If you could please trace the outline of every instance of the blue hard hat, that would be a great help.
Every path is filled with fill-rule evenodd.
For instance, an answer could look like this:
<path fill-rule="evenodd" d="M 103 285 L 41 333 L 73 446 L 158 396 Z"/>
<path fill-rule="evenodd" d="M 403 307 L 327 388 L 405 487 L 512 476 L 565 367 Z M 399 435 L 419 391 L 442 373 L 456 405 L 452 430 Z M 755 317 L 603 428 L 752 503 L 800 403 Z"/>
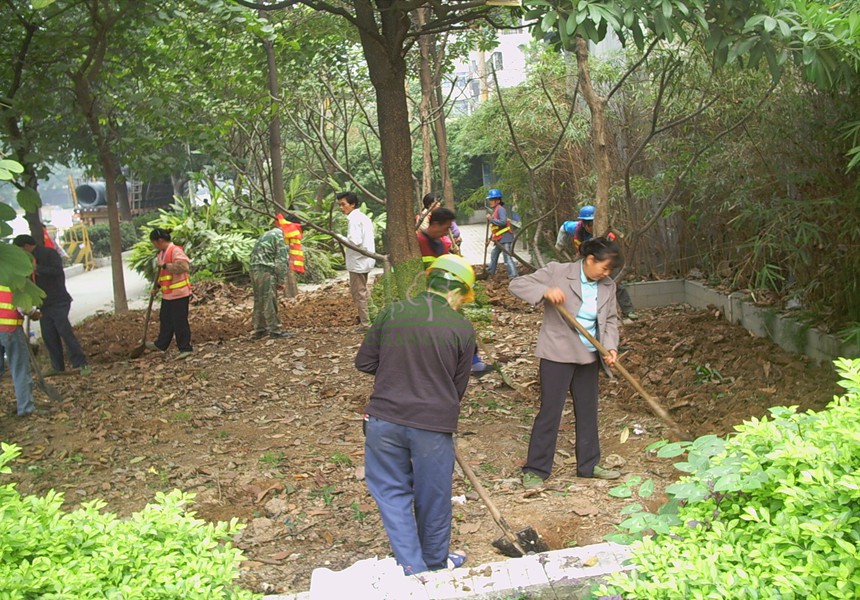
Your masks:
<path fill-rule="evenodd" d="M 493 188 L 488 191 L 488 193 L 486 197 L 487 200 L 492 199 L 501 199 L 503 196 L 502 192 L 499 189 Z"/>
<path fill-rule="evenodd" d="M 578 221 L 567 221 L 563 223 L 563 229 L 565 234 L 570 235 L 574 235 L 576 228 L 578 224 Z"/>
<path fill-rule="evenodd" d="M 581 208 L 579 213 L 578 220 L 594 220 L 595 207 L 591 205 L 586 205 Z"/>

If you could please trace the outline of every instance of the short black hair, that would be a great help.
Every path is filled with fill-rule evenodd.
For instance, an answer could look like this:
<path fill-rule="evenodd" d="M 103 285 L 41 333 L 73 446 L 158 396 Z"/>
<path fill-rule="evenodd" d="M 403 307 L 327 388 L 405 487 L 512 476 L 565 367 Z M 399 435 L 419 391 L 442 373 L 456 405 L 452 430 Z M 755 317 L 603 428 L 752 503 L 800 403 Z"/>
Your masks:
<path fill-rule="evenodd" d="M 432 211 L 430 215 L 429 224 L 433 224 L 440 223 L 450 222 L 455 220 L 456 216 L 454 212 L 447 208 L 441 207 L 443 208 L 438 208 Z"/>
<path fill-rule="evenodd" d="M 358 199 L 357 195 L 353 192 L 349 191 L 344 191 L 346 192 L 341 192 L 336 194 L 336 198 L 338 201 L 342 199 L 346 199 L 349 204 L 353 206 L 358 206 Z"/>
<path fill-rule="evenodd" d="M 155 241 L 161 239 L 167 241 L 171 241 L 170 231 L 162 228 L 154 228 L 150 234 L 150 241 Z"/>
<path fill-rule="evenodd" d="M 582 243 L 579 250 L 582 257 L 593 256 L 595 260 L 600 261 L 611 259 L 613 269 L 620 267 L 623 263 L 623 259 L 618 245 L 605 237 L 596 237 Z"/>
<path fill-rule="evenodd" d="M 13 243 L 15 246 L 22 247 L 26 245 L 36 245 L 36 241 L 31 235 L 25 234 L 20 234 L 14 238 Z"/>
<path fill-rule="evenodd" d="M 432 193 L 428 193 L 423 197 L 422 201 L 424 209 L 429 209 L 433 204 L 435 202 L 439 201 L 439 195 Z"/>

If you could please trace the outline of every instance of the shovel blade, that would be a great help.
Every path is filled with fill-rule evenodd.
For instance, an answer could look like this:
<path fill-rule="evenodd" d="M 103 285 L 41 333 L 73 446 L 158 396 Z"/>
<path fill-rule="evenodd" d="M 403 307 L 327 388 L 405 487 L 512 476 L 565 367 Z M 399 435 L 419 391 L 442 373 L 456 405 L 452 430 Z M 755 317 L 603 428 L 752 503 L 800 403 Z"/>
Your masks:
<path fill-rule="evenodd" d="M 132 350 L 129 355 L 133 360 L 142 356 L 146 349 L 145 345 L 142 344 Z"/>
<path fill-rule="evenodd" d="M 519 544 L 526 553 L 537 553 L 549 551 L 550 549 L 538 532 L 530 526 L 516 532 L 516 537 Z M 502 536 L 491 544 L 504 555 L 513 558 L 521 557 L 522 555 L 507 537 Z"/>

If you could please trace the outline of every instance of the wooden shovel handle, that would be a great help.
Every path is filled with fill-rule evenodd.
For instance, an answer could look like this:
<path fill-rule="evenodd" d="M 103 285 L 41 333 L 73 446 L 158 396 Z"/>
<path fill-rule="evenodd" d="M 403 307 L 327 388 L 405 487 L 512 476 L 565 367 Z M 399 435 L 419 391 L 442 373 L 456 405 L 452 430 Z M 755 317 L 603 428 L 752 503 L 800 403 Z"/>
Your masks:
<path fill-rule="evenodd" d="M 460 452 L 456 439 L 454 441 L 454 451 L 456 460 L 485 505 L 489 511 L 494 520 L 503 531 L 505 535 L 514 547 L 523 556 L 527 555 L 520 544 L 516 535 L 509 526 L 490 497 L 487 491 L 475 475 L 473 471 L 463 458 Z"/>
<path fill-rule="evenodd" d="M 680 427 L 656 399 L 645 391 L 638 380 L 631 374 L 617 360 L 611 367 L 619 372 L 645 400 L 656 416 L 666 423 L 679 438 L 683 440 L 691 439 L 690 435 Z M 566 322 L 587 339 L 598 351 L 603 356 L 609 355 L 609 351 L 577 321 L 563 305 L 550 303 L 559 312 Z"/>

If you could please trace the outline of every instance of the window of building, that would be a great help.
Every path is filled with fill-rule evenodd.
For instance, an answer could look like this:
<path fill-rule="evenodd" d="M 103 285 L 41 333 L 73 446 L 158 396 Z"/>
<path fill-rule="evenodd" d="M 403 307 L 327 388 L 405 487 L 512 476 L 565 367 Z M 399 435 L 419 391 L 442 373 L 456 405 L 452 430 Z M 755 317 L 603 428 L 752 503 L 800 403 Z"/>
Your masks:
<path fill-rule="evenodd" d="M 492 53 L 491 58 L 491 63 L 495 71 L 500 71 L 504 69 L 503 61 L 503 57 L 502 53 L 497 51 Z"/>

